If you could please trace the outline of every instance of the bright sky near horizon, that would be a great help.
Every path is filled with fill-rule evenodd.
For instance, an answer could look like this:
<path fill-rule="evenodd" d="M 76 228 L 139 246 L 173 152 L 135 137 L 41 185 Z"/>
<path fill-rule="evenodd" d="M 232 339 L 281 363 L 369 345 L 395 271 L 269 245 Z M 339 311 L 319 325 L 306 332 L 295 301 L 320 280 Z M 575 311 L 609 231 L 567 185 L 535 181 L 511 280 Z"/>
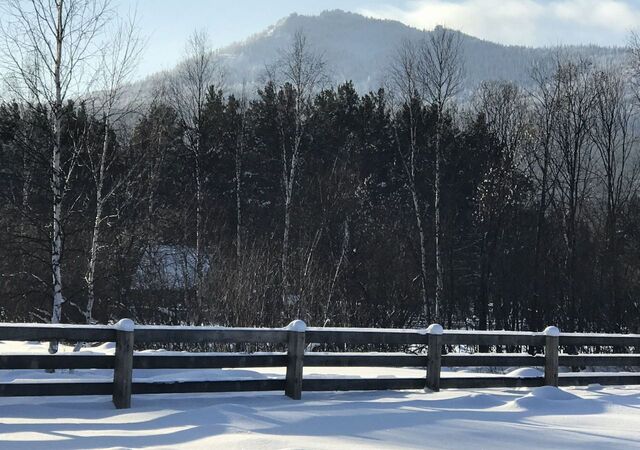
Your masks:
<path fill-rule="evenodd" d="M 474 36 L 500 43 L 535 46 L 571 44 L 625 45 L 632 30 L 640 28 L 640 0 L 312 0 L 119 0 L 119 9 L 124 13 L 134 7 L 137 11 L 142 31 L 148 41 L 144 57 L 139 69 L 139 74 L 148 74 L 173 67 L 182 55 L 186 40 L 194 29 L 206 29 L 210 34 L 213 47 L 218 48 L 246 38 L 265 29 L 293 12 L 309 15 L 332 9 L 341 9 L 373 17 L 398 20 L 410 26 L 428 29 L 440 24 L 459 30 Z"/>

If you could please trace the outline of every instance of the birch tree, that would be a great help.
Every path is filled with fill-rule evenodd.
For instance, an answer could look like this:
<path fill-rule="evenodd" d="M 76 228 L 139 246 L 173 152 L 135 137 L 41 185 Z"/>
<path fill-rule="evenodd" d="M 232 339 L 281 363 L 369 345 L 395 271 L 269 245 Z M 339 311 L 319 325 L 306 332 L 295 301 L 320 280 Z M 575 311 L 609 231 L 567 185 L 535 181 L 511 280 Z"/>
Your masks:
<path fill-rule="evenodd" d="M 586 200 L 593 185 L 593 175 L 594 149 L 589 132 L 594 124 L 594 107 L 596 103 L 592 64 L 585 60 L 569 61 L 557 61 L 554 75 L 559 85 L 557 105 L 557 114 L 553 131 L 554 155 L 552 159 L 558 173 L 558 194 L 556 199 L 563 219 L 564 239 L 566 254 L 564 267 L 567 284 L 567 291 L 564 297 L 567 304 L 569 320 L 567 326 L 569 331 L 573 331 L 576 327 L 579 296 L 577 292 L 578 236 L 579 232 L 578 227 L 583 216 Z"/>
<path fill-rule="evenodd" d="M 640 104 L 640 33 L 632 33 L 631 37 L 630 46 L 631 79 L 635 93 L 635 96 L 638 104 Z"/>
<path fill-rule="evenodd" d="M 63 148 L 65 102 L 88 90 L 91 67 L 100 46 L 100 34 L 109 18 L 109 0 L 6 0 L 2 6 L 3 22 L 2 36 L 3 64 L 8 72 L 7 80 L 13 94 L 30 107 L 43 104 L 48 106 L 51 117 L 51 192 L 52 196 L 51 251 L 51 264 L 53 295 L 51 322 L 58 323 L 62 320 L 63 294 L 63 276 L 61 264 L 64 250 L 63 209 L 69 181 L 77 160 L 77 153 L 66 158 L 68 152 L 77 152 L 77 149 Z M 56 353 L 58 344 L 52 341 L 49 352 Z M 65 160 L 72 162 L 64 165 Z"/>
<path fill-rule="evenodd" d="M 284 197 L 284 218 L 281 262 L 282 290 L 283 303 L 290 293 L 289 264 L 291 220 L 294 191 L 297 180 L 303 145 L 303 141 L 307 134 L 307 126 L 312 113 L 312 106 L 314 95 L 318 87 L 325 79 L 325 62 L 323 56 L 312 49 L 304 33 L 298 30 L 294 35 L 290 46 L 282 51 L 280 58 L 270 71 L 269 76 L 291 86 L 293 97 L 293 124 L 288 124 L 285 113 L 278 121 L 282 159 L 282 181 Z M 287 129 L 289 125 L 293 126 L 292 139 L 287 139 Z"/>
<path fill-rule="evenodd" d="M 102 143 L 98 149 L 87 148 L 88 165 L 94 182 L 95 209 L 85 281 L 87 290 L 87 303 L 82 312 L 87 323 L 93 323 L 93 308 L 96 300 L 95 289 L 95 273 L 101 247 L 101 230 L 103 222 L 109 218 L 105 211 L 108 204 L 128 178 L 134 168 L 130 167 L 115 180 L 108 183 L 110 169 L 119 159 L 113 148 L 112 135 L 117 127 L 121 125 L 122 119 L 134 109 L 135 98 L 134 93 L 125 91 L 126 86 L 137 66 L 144 42 L 138 34 L 135 15 L 126 21 L 121 21 L 114 27 L 111 42 L 104 50 L 101 60 L 101 70 L 98 80 L 99 93 L 94 114 L 102 117 Z"/>
<path fill-rule="evenodd" d="M 196 322 L 202 308 L 202 297 L 205 243 L 203 237 L 204 213 L 203 209 L 204 197 L 204 183 L 206 176 L 203 172 L 204 159 L 214 149 L 204 148 L 204 114 L 208 93 L 214 86 L 221 88 L 223 73 L 211 48 L 208 34 L 203 31 L 195 31 L 188 40 L 186 47 L 186 58 L 180 65 L 171 87 L 171 92 L 175 107 L 185 131 L 184 136 L 184 143 L 191 155 L 193 163 L 193 180 L 195 184 L 195 253 L 194 258 L 195 268 L 195 304 L 192 310 L 194 316 L 191 320 Z"/>
<path fill-rule="evenodd" d="M 505 234 L 505 228 L 509 226 L 510 213 L 516 204 L 521 182 L 518 169 L 522 162 L 523 149 L 527 146 L 528 116 L 527 104 L 523 92 L 515 85 L 508 82 L 483 82 L 474 97 L 474 110 L 483 117 L 488 129 L 497 140 L 497 144 L 493 146 L 486 170 L 478 187 L 476 197 L 476 218 L 480 234 L 479 277 L 479 287 L 478 310 L 479 326 L 482 330 L 487 328 L 487 315 L 490 298 L 490 281 L 497 254 Z M 494 301 L 494 313 L 497 308 Z"/>
<path fill-rule="evenodd" d="M 634 129 L 634 109 L 629 99 L 627 83 L 615 68 L 598 71 L 595 76 L 595 116 L 590 133 L 596 148 L 599 161 L 597 172 L 604 198 L 604 211 L 605 257 L 602 265 L 604 270 L 606 283 L 605 290 L 608 294 L 608 304 L 613 312 L 612 323 L 614 330 L 619 330 L 623 319 L 620 307 L 620 246 L 619 232 L 620 221 L 624 210 L 633 196 L 637 193 L 639 169 L 636 145 L 639 141 Z"/>
<path fill-rule="evenodd" d="M 442 261 L 442 238 L 441 171 L 443 156 L 443 128 L 446 110 L 450 107 L 455 97 L 461 89 L 463 80 L 463 69 L 461 40 L 460 33 L 437 26 L 421 43 L 419 54 L 419 70 L 421 86 L 425 100 L 434 108 L 436 115 L 436 130 L 434 138 L 435 156 L 433 184 L 434 196 L 434 235 L 436 286 L 435 291 L 434 320 L 440 320 L 440 309 L 443 302 L 444 272 Z"/>
<path fill-rule="evenodd" d="M 546 318 L 540 317 L 541 306 L 545 284 L 543 280 L 546 270 L 546 266 L 543 262 L 547 255 L 549 246 L 545 238 L 547 231 L 547 214 L 550 206 L 552 193 L 557 179 L 557 172 L 552 165 L 553 145 L 553 134 L 557 119 L 560 85 L 552 69 L 539 64 L 533 68 L 532 79 L 534 86 L 530 96 L 531 100 L 534 143 L 526 153 L 527 164 L 529 177 L 535 182 L 537 195 L 536 212 L 535 242 L 533 256 L 534 263 L 530 305 L 529 306 L 529 324 L 532 329 L 538 329 L 546 323 Z"/>
<path fill-rule="evenodd" d="M 398 121 L 394 121 L 395 138 L 404 173 L 407 179 L 407 185 L 411 195 L 413 210 L 417 228 L 420 252 L 420 262 L 421 296 L 423 312 L 426 322 L 430 319 L 429 303 L 427 291 L 427 251 L 423 203 L 419 197 L 417 180 L 418 174 L 418 159 L 421 149 L 418 142 L 418 135 L 421 122 L 422 101 L 418 57 L 418 49 L 415 44 L 409 41 L 404 41 L 398 49 L 390 72 L 390 79 L 394 90 L 398 95 L 406 116 L 408 136 L 408 148 L 403 150 L 398 128 Z"/>

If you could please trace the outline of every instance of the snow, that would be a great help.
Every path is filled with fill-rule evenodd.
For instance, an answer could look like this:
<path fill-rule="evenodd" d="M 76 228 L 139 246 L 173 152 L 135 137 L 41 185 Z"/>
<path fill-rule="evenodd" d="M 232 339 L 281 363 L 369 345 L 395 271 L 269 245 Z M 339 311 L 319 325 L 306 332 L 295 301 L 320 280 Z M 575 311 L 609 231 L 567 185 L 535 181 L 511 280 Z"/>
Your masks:
<path fill-rule="evenodd" d="M 133 395 L 131 410 L 115 410 L 109 396 L 0 398 L 0 449 L 35 450 L 118 448 L 177 449 L 223 448 L 227 450 L 300 448 L 309 449 L 345 448 L 352 449 L 474 448 L 509 449 L 627 449 L 637 447 L 640 440 L 640 386 L 610 387 L 593 385 L 583 388 L 450 389 L 435 393 L 421 390 L 329 393 L 304 392 L 301 401 L 290 400 L 282 392 L 260 393 Z M 284 378 L 285 368 L 249 368 L 228 370 L 204 369 L 134 370 L 134 380 L 143 382 L 166 381 Z M 64 382 L 108 381 L 113 375 L 111 370 L 58 371 L 52 374 L 41 370 L 0 371 L 1 382 L 55 381 Z M 304 367 L 305 378 L 349 377 L 386 378 L 425 377 L 424 369 L 402 368 Z M 0 354 L 15 353 L 47 354 L 47 343 L 25 342 L 0 342 Z M 113 354 L 113 343 L 83 349 L 77 355 Z M 507 372 L 508 376 L 526 377 L 543 375 L 536 368 L 518 368 Z M 472 367 L 463 371 L 445 370 L 442 377 L 477 376 Z M 181 352 L 146 351 L 145 354 L 189 354 Z M 61 352 L 71 354 L 73 347 L 60 345 Z"/>
<path fill-rule="evenodd" d="M 288 448 L 325 449 L 329 448 L 372 449 L 434 448 L 443 449 L 475 448 L 508 449 L 627 449 L 634 448 L 640 440 L 640 414 L 637 409 L 640 397 L 638 388 L 604 388 L 598 391 L 586 389 L 537 388 L 505 390 L 449 390 L 433 393 L 414 391 L 326 393 L 304 393 L 302 401 L 292 401 L 280 393 L 153 395 L 133 397 L 133 410 L 114 410 L 109 397 L 0 398 L 0 441 L 3 449 L 39 450 L 107 448 L 190 449 L 218 448 L 233 449 L 275 449 Z"/>
<path fill-rule="evenodd" d="M 538 369 L 527 367 L 518 368 L 507 372 L 507 376 L 511 377 L 522 378 L 530 378 L 543 377 L 544 373 Z"/>
<path fill-rule="evenodd" d="M 546 336 L 555 337 L 559 337 L 560 335 L 560 331 L 557 327 L 553 326 L 548 326 L 543 332 L 544 335 Z"/>
<path fill-rule="evenodd" d="M 306 325 L 304 321 L 300 320 L 293 320 L 286 328 L 287 330 L 295 332 L 299 332 L 304 333 L 306 330 Z"/>
<path fill-rule="evenodd" d="M 427 334 L 438 335 L 442 335 L 444 331 L 442 326 L 438 324 L 432 324 L 426 329 Z"/>
<path fill-rule="evenodd" d="M 114 325 L 115 329 L 120 331 L 127 332 L 134 332 L 135 325 L 133 321 L 130 319 L 122 319 Z"/>

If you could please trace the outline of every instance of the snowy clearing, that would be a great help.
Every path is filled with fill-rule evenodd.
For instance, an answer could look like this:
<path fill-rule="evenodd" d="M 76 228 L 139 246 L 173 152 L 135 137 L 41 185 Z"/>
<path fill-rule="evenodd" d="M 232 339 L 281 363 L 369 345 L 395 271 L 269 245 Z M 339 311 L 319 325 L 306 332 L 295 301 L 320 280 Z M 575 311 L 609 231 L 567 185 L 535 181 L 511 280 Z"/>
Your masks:
<path fill-rule="evenodd" d="M 11 449 L 178 448 L 274 449 L 291 448 L 315 449 L 334 448 L 364 449 L 383 448 L 432 448 L 439 449 L 480 448 L 619 449 L 640 448 L 640 387 L 603 387 L 595 385 L 587 388 L 450 389 L 439 392 L 405 391 L 326 393 L 305 392 L 301 401 L 290 400 L 282 392 L 257 393 L 133 395 L 132 410 L 116 410 L 108 396 L 0 398 L 0 449 Z M 275 378 L 284 376 L 284 368 L 254 368 L 238 370 L 134 370 L 134 378 L 141 381 Z M 106 381 L 112 378 L 112 370 L 61 370 L 53 374 L 40 370 L 0 371 L 1 382 L 55 381 Z M 305 377 L 324 377 L 422 377 L 425 370 L 405 368 L 305 368 Z M 45 353 L 46 343 L 0 342 L 0 353 Z M 506 370 L 512 376 L 540 376 L 541 372 L 533 367 Z M 103 354 L 113 353 L 113 343 L 82 350 L 82 353 Z M 473 376 L 473 368 L 462 371 L 446 371 L 443 376 Z M 68 353 L 73 348 L 61 345 L 61 352 Z"/>
<path fill-rule="evenodd" d="M 179 448 L 271 449 L 292 448 L 316 449 L 333 448 L 367 449 L 374 448 L 432 448 L 443 449 L 472 448 L 627 449 L 640 446 L 640 388 L 593 388 L 560 389 L 548 387 L 529 389 L 448 390 L 437 393 L 405 391 L 330 393 L 305 393 L 302 401 L 294 401 L 279 393 L 133 396 L 133 409 L 124 412 L 115 410 L 110 398 L 96 396 L 76 398 L 0 398 L 0 441 L 3 449 Z"/>

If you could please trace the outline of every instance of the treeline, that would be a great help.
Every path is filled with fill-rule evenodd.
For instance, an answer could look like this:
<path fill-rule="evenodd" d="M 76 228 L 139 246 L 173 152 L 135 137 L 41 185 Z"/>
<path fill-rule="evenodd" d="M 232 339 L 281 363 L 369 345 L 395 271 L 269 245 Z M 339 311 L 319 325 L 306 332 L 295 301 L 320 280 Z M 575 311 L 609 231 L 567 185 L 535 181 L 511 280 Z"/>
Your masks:
<path fill-rule="evenodd" d="M 484 82 L 464 105 L 456 101 L 457 81 L 463 76 L 455 35 L 443 30 L 422 43 L 401 45 L 386 88 L 365 94 L 356 92 L 350 83 L 327 87 L 323 62 L 300 33 L 269 72 L 270 80 L 256 93 L 226 94 L 203 35 L 195 34 L 190 43 L 190 56 L 144 106 L 105 109 L 93 100 L 65 99 L 64 103 L 5 101 L 0 110 L 0 321 L 48 321 L 52 315 L 52 292 L 61 294 L 60 320 L 67 322 L 105 322 L 127 316 L 140 323 L 281 326 L 296 317 L 318 326 L 416 327 L 438 320 L 450 328 L 537 330 L 554 323 L 565 330 L 640 331 L 640 230 L 638 97 L 634 96 L 633 75 L 621 68 L 599 68 L 585 60 L 560 55 L 531 71 L 536 89 L 528 92 L 509 82 Z M 51 254 L 59 251 L 59 266 Z M 52 164 L 58 148 L 60 162 Z"/>

